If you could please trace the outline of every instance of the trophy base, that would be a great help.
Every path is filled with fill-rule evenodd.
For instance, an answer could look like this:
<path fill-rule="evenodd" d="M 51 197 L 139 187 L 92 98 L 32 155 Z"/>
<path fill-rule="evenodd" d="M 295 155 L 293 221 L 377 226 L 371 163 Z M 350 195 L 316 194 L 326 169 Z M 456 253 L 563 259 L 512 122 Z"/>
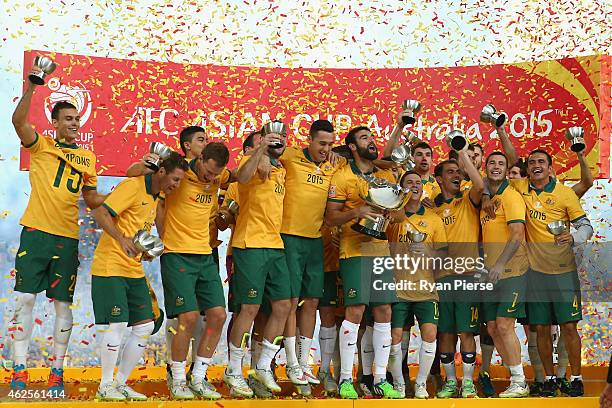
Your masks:
<path fill-rule="evenodd" d="M 156 172 L 160 169 L 160 163 L 155 163 L 148 161 L 145 160 L 145 167 Z"/>
<path fill-rule="evenodd" d="M 412 124 L 416 123 L 416 121 L 414 117 L 406 116 L 402 116 L 402 121 L 404 125 Z"/>
<path fill-rule="evenodd" d="M 503 126 L 507 119 L 507 117 L 504 113 L 500 114 L 499 115 L 495 120 L 495 124 L 498 128 L 502 126 Z"/>
<path fill-rule="evenodd" d="M 45 84 L 44 79 L 36 75 L 32 74 L 31 73 L 28 77 L 29 81 L 37 85 L 43 85 Z"/>
<path fill-rule="evenodd" d="M 584 142 L 581 138 L 575 138 L 572 140 L 572 144 L 570 148 L 573 152 L 578 152 L 583 151 L 586 147 L 585 143 Z"/>
<path fill-rule="evenodd" d="M 385 232 L 388 222 L 384 217 L 380 217 L 379 221 L 373 221 L 369 219 L 359 219 L 359 221 L 351 226 L 351 229 L 358 232 L 375 238 L 381 240 L 388 240 L 387 236 Z"/>
<path fill-rule="evenodd" d="M 456 151 L 460 151 L 465 147 L 467 143 L 466 139 L 457 137 L 451 141 L 451 145 L 452 149 Z"/>

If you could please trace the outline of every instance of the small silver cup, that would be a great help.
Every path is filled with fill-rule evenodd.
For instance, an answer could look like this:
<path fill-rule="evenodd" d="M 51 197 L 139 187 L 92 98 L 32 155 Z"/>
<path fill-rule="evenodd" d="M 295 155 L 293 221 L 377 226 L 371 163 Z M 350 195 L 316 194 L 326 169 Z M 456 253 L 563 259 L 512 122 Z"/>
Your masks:
<path fill-rule="evenodd" d="M 170 148 L 162 143 L 158 142 L 151 142 L 149 152 L 156 154 L 160 157 L 155 160 L 145 160 L 145 166 L 150 169 L 156 172 L 159 170 L 162 161 L 168 158 L 172 152 Z"/>
<path fill-rule="evenodd" d="M 409 238 L 412 243 L 421 243 L 425 241 L 427 237 L 427 233 L 425 233 L 417 231 L 409 231 L 408 234 Z"/>
<path fill-rule="evenodd" d="M 563 221 L 554 221 L 547 224 L 547 228 L 549 232 L 555 236 L 557 236 L 561 234 L 565 231 L 567 227 L 565 222 Z M 555 245 L 559 245 L 556 242 Z"/>
<path fill-rule="evenodd" d="M 566 130 L 565 136 L 567 140 L 571 142 L 571 150 L 575 152 L 579 152 L 585 150 L 586 146 L 584 138 L 584 129 L 579 126 L 574 126 L 576 127 L 571 127 Z"/>
<path fill-rule="evenodd" d="M 48 75 L 54 72 L 57 66 L 49 57 L 43 56 L 36 56 L 34 60 L 34 65 L 41 69 L 41 72 L 33 73 L 29 74 L 28 79 L 33 83 L 37 85 L 44 85 L 45 83 L 44 78 Z"/>
<path fill-rule="evenodd" d="M 276 121 L 269 122 L 264 125 L 262 129 L 261 136 L 263 137 L 269 134 L 273 133 L 281 135 L 286 136 L 286 126 L 282 121 L 274 120 Z M 275 149 L 283 147 L 285 143 L 277 143 L 269 147 Z"/>
<path fill-rule="evenodd" d="M 411 111 L 401 117 L 404 125 L 410 124 L 414 124 L 416 122 L 415 115 L 421 108 L 420 102 L 416 100 L 408 100 L 404 100 L 402 106 L 403 110 Z"/>
<path fill-rule="evenodd" d="M 146 230 L 139 230 L 135 235 L 132 240 L 135 246 L 139 252 L 148 254 L 149 256 L 154 257 L 160 256 L 163 252 L 164 248 L 164 244 L 160 238 L 152 235 Z"/>
<path fill-rule="evenodd" d="M 228 202 L 227 206 L 225 207 L 227 210 L 234 218 L 235 219 L 239 211 L 240 206 L 239 205 L 235 200 L 229 199 Z M 219 213 L 219 217 L 221 217 L 225 223 L 228 221 L 226 215 L 223 213 Z"/>
<path fill-rule="evenodd" d="M 467 144 L 467 140 L 462 130 L 455 129 L 448 133 L 446 137 L 446 141 L 448 146 L 455 151 L 459 151 L 463 149 Z"/>
<path fill-rule="evenodd" d="M 498 112 L 495 107 L 491 104 L 486 104 L 483 108 L 480 114 L 480 120 L 486 123 L 490 123 L 497 127 L 501 127 L 505 123 L 507 119 L 507 115 L 502 112 Z"/>

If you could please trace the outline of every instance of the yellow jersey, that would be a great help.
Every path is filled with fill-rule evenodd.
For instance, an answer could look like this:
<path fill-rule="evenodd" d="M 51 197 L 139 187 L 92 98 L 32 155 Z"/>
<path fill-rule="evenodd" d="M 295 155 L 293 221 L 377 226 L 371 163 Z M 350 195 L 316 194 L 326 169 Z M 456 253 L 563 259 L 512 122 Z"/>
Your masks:
<path fill-rule="evenodd" d="M 495 204 L 495 212 L 496 216 L 493 220 L 484 211 L 480 211 L 484 252 L 485 267 L 490 268 L 494 266 L 505 247 L 511 236 L 510 230 L 508 225 L 514 223 L 525 223 L 525 218 L 526 208 L 520 194 L 510 186 L 508 180 L 504 180 L 496 192 L 492 195 L 491 199 Z M 525 243 L 521 243 L 517 251 L 511 259 L 506 265 L 503 273 L 500 279 L 521 276 L 529 269 L 529 263 Z"/>
<path fill-rule="evenodd" d="M 210 236 L 209 243 L 211 248 L 216 248 L 223 242 L 218 239 L 218 230 L 215 221 L 219 206 L 219 190 L 225 190 L 227 187 L 231 176 L 231 172 L 229 169 L 225 168 L 220 176 L 216 177 L 212 183 L 204 183 L 204 188 L 207 194 L 211 194 L 213 205 L 210 212 L 209 225 L 209 232 Z"/>
<path fill-rule="evenodd" d="M 332 177 L 336 170 L 346 164 L 346 159 L 342 158 L 336 166 L 332 166 L 328 160 L 318 163 L 314 162 L 309 153 L 307 148 L 288 147 L 280 158 L 281 163 L 286 170 L 285 194 L 281 233 L 303 237 L 312 238 L 321 237 L 321 232 L 329 187 Z"/>
<path fill-rule="evenodd" d="M 425 239 L 424 244 L 435 250 L 439 250 L 448 247 L 446 232 L 441 219 L 434 211 L 421 205 L 416 213 L 406 211 L 406 219 L 400 223 L 391 224 L 387 231 L 392 256 L 410 254 L 410 232 L 419 232 L 427 234 Z M 435 283 L 435 275 L 441 262 L 437 266 L 431 257 L 411 257 L 413 263 L 400 270 L 395 270 L 396 282 L 400 280 L 414 282 L 414 289 L 397 291 L 397 295 L 401 299 L 412 301 L 438 300 L 436 289 L 430 290 L 420 282 Z"/>
<path fill-rule="evenodd" d="M 449 257 L 455 260 L 462 258 L 465 260 L 471 260 L 470 265 L 466 265 L 466 275 L 473 274 L 479 254 L 478 246 L 480 233 L 480 227 L 479 210 L 472 202 L 468 192 L 461 191 L 456 195 L 447 200 L 445 200 L 441 192 L 434 200 L 435 205 L 434 210 L 442 219 L 445 229 L 448 241 Z M 438 279 L 447 276 L 453 275 L 455 272 L 449 269 L 443 269 L 438 276 Z"/>
<path fill-rule="evenodd" d="M 367 182 L 361 177 L 362 173 L 352 160 L 350 164 L 343 167 L 336 172 L 332 178 L 328 195 L 328 201 L 344 204 L 344 208 L 349 209 L 360 207 L 366 204 L 360 194 L 361 192 L 365 192 L 367 188 Z M 340 259 L 362 256 L 384 256 L 389 255 L 388 241 L 384 240 L 379 240 L 370 236 L 354 231 L 351 227 L 358 219 L 353 219 L 342 225 L 341 229 L 340 248 Z M 372 173 L 366 173 L 378 178 L 382 178 L 394 183 L 396 178 L 390 170 L 375 168 Z"/>
<path fill-rule="evenodd" d="M 33 228 L 51 234 L 75 239 L 79 238 L 78 214 L 79 210 L 78 201 L 82 189 L 90 189 L 95 190 L 97 186 L 96 163 L 96 157 L 93 152 L 80 148 L 75 144 L 66 144 L 55 140 L 49 137 L 42 136 L 37 133 L 34 142 L 24 147 L 30 152 L 30 165 L 29 178 L 31 186 L 31 191 L 27 207 L 20 221 L 24 227 Z"/>
<path fill-rule="evenodd" d="M 520 193 L 525 203 L 527 211 L 526 218 L 526 232 L 528 255 L 530 266 L 535 271 L 548 274 L 560 274 L 577 270 L 574 254 L 571 245 L 555 245 L 553 234 L 548 231 L 547 225 L 554 221 L 564 221 L 568 224 L 586 216 L 575 193 L 571 188 L 564 185 L 551 178 L 542 190 L 537 190 L 530 184 L 528 179 L 515 179 L 510 181 L 511 185 Z"/>
<path fill-rule="evenodd" d="M 136 177 L 128 178 L 122 181 L 110 194 L 102 204 L 113 217 L 116 227 L 120 231 L 127 237 L 133 237 L 141 228 L 149 232 L 154 224 L 159 196 L 152 193 L 152 175 Z M 141 262 L 141 257 L 128 257 L 123 250 L 119 242 L 113 238 L 108 233 L 103 232 L 94 254 L 91 269 L 92 276 L 118 276 L 130 278 L 138 278 L 145 277 Z"/>
<path fill-rule="evenodd" d="M 226 191 L 222 207 L 227 207 L 229 200 L 234 200 L 239 206 L 238 189 L 238 182 L 234 182 L 230 183 Z M 232 223 L 229 227 L 231 231 L 228 245 L 226 253 L 226 256 L 232 256 L 232 245 L 235 227 Z"/>
<path fill-rule="evenodd" d="M 333 244 L 332 239 L 332 234 L 339 234 L 339 227 L 330 227 L 324 224 L 323 224 L 321 229 L 323 242 L 324 268 L 324 272 L 334 272 L 339 271 L 339 248 Z"/>
<path fill-rule="evenodd" d="M 422 198 L 428 198 L 432 200 L 439 194 L 441 193 L 440 187 L 439 187 L 437 182 L 434 177 L 430 175 L 428 178 L 422 179 L 422 185 L 423 191 Z"/>
<path fill-rule="evenodd" d="M 265 248 L 280 249 L 284 248 L 280 233 L 283 214 L 283 201 L 285 194 L 285 170 L 277 160 L 271 159 L 271 170 L 269 178 L 262 180 L 256 172 L 248 183 L 238 185 L 238 194 L 240 198 L 240 212 L 234 232 L 232 246 L 236 248 Z M 246 156 L 240 161 L 239 168 L 243 166 L 252 156 Z"/>

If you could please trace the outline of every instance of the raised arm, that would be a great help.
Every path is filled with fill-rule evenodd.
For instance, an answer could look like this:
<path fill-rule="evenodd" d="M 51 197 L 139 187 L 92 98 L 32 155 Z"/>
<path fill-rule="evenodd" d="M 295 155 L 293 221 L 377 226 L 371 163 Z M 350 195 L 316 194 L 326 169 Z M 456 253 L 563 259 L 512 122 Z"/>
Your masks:
<path fill-rule="evenodd" d="M 580 171 L 581 177 L 579 182 L 571 187 L 580 199 L 593 185 L 593 177 L 590 170 L 587 162 L 582 152 L 577 152 L 577 155 L 580 166 Z"/>
<path fill-rule="evenodd" d="M 235 180 L 242 184 L 248 183 L 252 178 L 257 170 L 259 165 L 267 150 L 270 146 L 282 141 L 279 135 L 271 133 L 262 138 L 260 145 L 257 148 L 244 164 L 238 169 Z"/>
<path fill-rule="evenodd" d="M 507 158 L 508 162 L 508 168 L 510 168 L 516 164 L 518 160 L 518 158 L 515 147 L 510 140 L 509 136 L 503 126 L 496 128 L 497 133 L 500 139 L 503 151 Z"/>
<path fill-rule="evenodd" d="M 12 116 L 12 122 L 18 136 L 24 146 L 32 145 L 36 139 L 36 133 L 32 126 L 28 121 L 28 115 L 30 108 L 32 98 L 36 85 L 29 81 L 28 80 L 28 85 Z M 34 73 L 38 68 L 33 68 Z"/>
<path fill-rule="evenodd" d="M 463 168 L 472 182 L 472 186 L 469 191 L 470 197 L 473 204 L 478 206 L 480 204 L 483 191 L 484 191 L 484 184 L 481 175 L 473 164 L 468 155 L 466 149 L 458 152 L 459 159 L 461 163 Z"/>

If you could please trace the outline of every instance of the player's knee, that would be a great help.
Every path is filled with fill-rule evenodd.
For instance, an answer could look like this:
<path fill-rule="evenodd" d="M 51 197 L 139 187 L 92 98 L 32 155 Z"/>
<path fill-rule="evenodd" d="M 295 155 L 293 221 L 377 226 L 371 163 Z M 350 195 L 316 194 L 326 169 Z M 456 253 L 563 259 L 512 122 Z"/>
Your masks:
<path fill-rule="evenodd" d="M 292 304 L 291 300 L 287 299 L 288 300 L 279 300 L 272 303 L 272 308 L 273 312 L 277 315 L 283 316 L 287 316 L 290 312 L 292 309 Z"/>
<path fill-rule="evenodd" d="M 16 310 L 16 314 L 21 312 L 26 313 L 31 313 L 34 307 L 36 298 L 36 294 L 26 293 L 19 293 L 17 299 Z"/>
<path fill-rule="evenodd" d="M 305 298 L 307 299 L 303 299 L 303 303 L 301 306 L 302 310 L 308 310 L 313 311 L 317 309 L 319 303 L 319 299 L 315 298 Z"/>
<path fill-rule="evenodd" d="M 551 337 L 550 325 L 535 325 L 535 330 L 537 334 L 538 337 Z"/>
<path fill-rule="evenodd" d="M 429 342 L 427 343 L 435 342 L 436 340 L 437 332 L 437 328 L 435 325 L 431 324 L 424 324 L 421 328 L 421 337 L 424 342 Z"/>
<path fill-rule="evenodd" d="M 498 327 L 496 322 L 488 322 L 486 326 L 486 329 L 489 335 L 485 337 L 490 337 L 494 339 L 498 337 Z M 483 338 L 481 336 L 481 343 L 483 342 Z"/>
<path fill-rule="evenodd" d="M 496 329 L 499 335 L 501 336 L 505 336 L 509 335 L 514 332 L 514 320 L 512 319 L 501 319 L 496 322 Z"/>
<path fill-rule="evenodd" d="M 345 319 L 353 323 L 359 324 L 361 322 L 365 309 L 365 305 L 350 305 L 345 308 Z"/>
<path fill-rule="evenodd" d="M 54 305 L 56 316 L 56 318 L 60 318 L 68 320 L 72 320 L 73 314 L 72 315 L 72 310 L 70 308 L 71 303 L 56 300 L 54 301 Z"/>
<path fill-rule="evenodd" d="M 225 322 L 227 318 L 227 314 L 224 308 L 218 307 L 209 310 L 206 314 L 206 318 L 207 326 L 222 326 Z"/>
<path fill-rule="evenodd" d="M 391 306 L 387 304 L 388 305 L 381 305 L 376 307 L 372 310 L 372 314 L 375 322 L 389 322 L 391 319 L 392 311 Z"/>
<path fill-rule="evenodd" d="M 189 332 L 195 327 L 197 321 L 200 317 L 200 316 L 199 312 L 195 311 L 191 312 L 189 312 L 180 314 L 178 320 L 179 326 L 179 330 L 182 327 Z"/>
<path fill-rule="evenodd" d="M 562 335 L 565 336 L 572 336 L 577 335 L 577 324 L 574 322 L 567 322 L 569 323 L 560 324 L 560 330 Z M 564 337 L 567 338 L 569 337 Z"/>
<path fill-rule="evenodd" d="M 260 306 L 259 304 L 242 304 L 240 309 L 239 316 L 244 316 L 248 318 L 250 320 L 254 320 L 258 313 Z"/>

